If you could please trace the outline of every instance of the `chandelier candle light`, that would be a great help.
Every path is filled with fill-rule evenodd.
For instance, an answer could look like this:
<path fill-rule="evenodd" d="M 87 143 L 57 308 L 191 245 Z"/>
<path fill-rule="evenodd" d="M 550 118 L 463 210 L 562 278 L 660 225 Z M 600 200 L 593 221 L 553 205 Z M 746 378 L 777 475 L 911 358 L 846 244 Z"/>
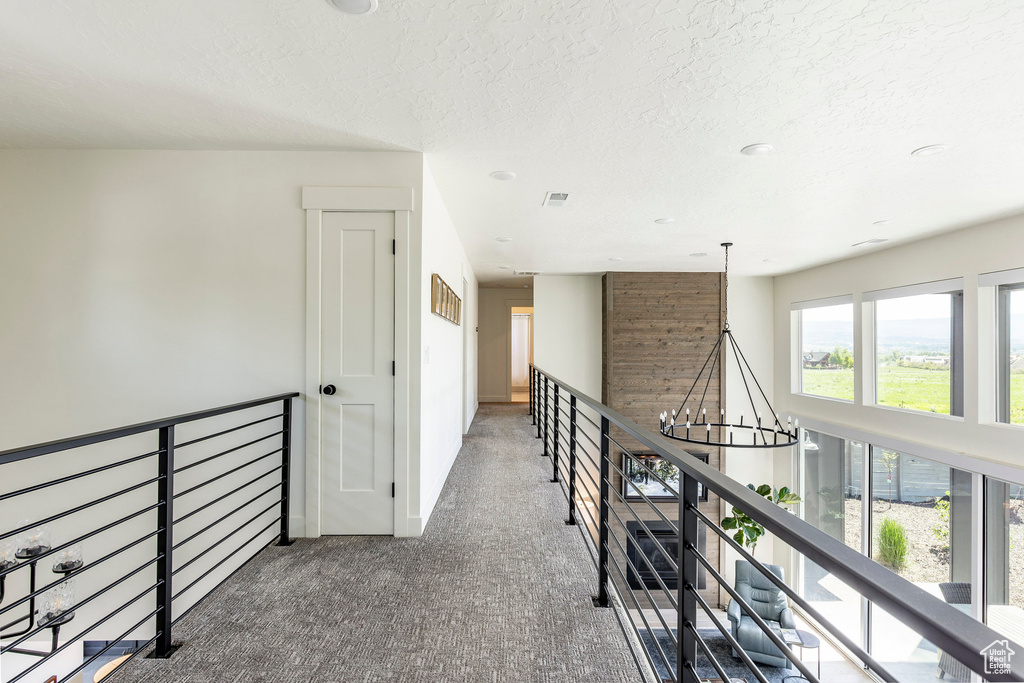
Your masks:
<path fill-rule="evenodd" d="M 798 441 L 799 421 L 788 418 L 784 426 L 774 410 L 732 334 L 727 317 L 719 337 L 678 409 L 660 413 L 660 430 L 663 435 L 681 441 L 712 446 L 743 448 L 777 448 L 795 445 Z M 723 368 L 726 360 L 722 353 L 728 347 L 732 351 L 750 406 L 749 421 L 741 411 L 737 421 L 727 420 L 725 409 L 721 409 L 716 421 L 714 414 L 709 420 L 704 402 L 716 367 Z M 725 250 L 724 278 L 726 311 L 728 311 L 728 282 L 729 248 L 734 245 L 728 242 L 720 244 Z M 696 404 L 691 415 L 691 408 L 688 404 L 692 397 Z M 768 417 L 764 420 L 762 409 Z"/>

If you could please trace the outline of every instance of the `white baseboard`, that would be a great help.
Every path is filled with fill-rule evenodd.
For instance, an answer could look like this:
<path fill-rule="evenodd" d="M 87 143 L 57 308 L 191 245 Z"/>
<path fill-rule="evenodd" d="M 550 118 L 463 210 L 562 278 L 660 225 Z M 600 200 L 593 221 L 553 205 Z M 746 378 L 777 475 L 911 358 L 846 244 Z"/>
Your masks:
<path fill-rule="evenodd" d="M 437 479 L 433 489 L 427 499 L 421 502 L 421 510 L 423 514 L 421 522 L 419 526 L 420 535 L 427 524 L 450 473 L 452 467 L 461 449 L 461 439 L 447 459 L 441 475 Z"/>

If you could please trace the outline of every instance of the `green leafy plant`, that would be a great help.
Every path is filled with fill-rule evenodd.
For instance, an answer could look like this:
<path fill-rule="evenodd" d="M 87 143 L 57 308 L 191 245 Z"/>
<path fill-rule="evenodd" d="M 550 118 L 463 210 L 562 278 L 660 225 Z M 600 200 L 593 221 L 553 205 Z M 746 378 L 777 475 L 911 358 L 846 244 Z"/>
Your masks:
<path fill-rule="evenodd" d="M 882 519 L 878 529 L 877 560 L 883 565 L 888 567 L 894 571 L 899 572 L 907 566 L 908 543 L 905 529 L 901 523 L 895 519 L 888 516 Z"/>
<path fill-rule="evenodd" d="M 765 533 L 765 528 L 739 509 L 733 508 L 733 515 L 723 518 L 721 524 L 723 529 L 736 531 L 733 537 L 736 542 L 755 551 L 757 542 Z M 784 508 L 802 501 L 800 496 L 790 491 L 787 486 L 776 490 L 767 483 L 755 488 L 753 484 L 748 484 L 748 488 L 771 501 Z"/>

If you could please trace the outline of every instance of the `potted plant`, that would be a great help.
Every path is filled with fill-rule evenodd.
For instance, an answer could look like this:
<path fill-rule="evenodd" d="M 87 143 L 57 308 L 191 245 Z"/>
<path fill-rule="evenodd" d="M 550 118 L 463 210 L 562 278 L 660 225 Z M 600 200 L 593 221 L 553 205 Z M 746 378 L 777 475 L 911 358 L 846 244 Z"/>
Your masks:
<path fill-rule="evenodd" d="M 734 540 L 745 547 L 749 547 L 752 555 L 755 551 L 757 542 L 766 532 L 764 527 L 740 510 L 734 507 L 733 514 L 722 519 L 721 525 L 724 530 L 735 530 Z M 748 484 L 748 488 L 785 509 L 794 504 L 802 502 L 802 498 L 785 487 L 775 489 L 766 483 L 755 488 L 753 484 Z"/>

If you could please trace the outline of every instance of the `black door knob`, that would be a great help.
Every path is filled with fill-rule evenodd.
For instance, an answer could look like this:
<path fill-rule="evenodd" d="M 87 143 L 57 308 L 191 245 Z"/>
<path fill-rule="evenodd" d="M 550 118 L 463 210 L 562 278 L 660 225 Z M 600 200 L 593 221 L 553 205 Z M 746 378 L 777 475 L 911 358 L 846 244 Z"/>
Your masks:
<path fill-rule="evenodd" d="M 321 388 L 321 392 L 326 395 L 330 396 L 335 394 L 337 390 L 333 384 L 329 384 Z"/>

